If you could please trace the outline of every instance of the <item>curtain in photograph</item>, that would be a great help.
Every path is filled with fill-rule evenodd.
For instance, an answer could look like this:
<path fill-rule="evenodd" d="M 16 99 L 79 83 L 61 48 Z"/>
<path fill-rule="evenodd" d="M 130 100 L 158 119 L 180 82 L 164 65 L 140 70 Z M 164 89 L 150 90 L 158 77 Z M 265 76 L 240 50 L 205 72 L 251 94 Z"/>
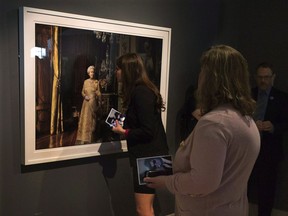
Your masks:
<path fill-rule="evenodd" d="M 63 113 L 61 97 L 61 49 L 59 43 L 60 39 L 59 34 L 59 27 L 55 26 L 53 28 L 53 55 L 52 59 L 54 75 L 53 76 L 52 92 L 51 113 L 51 115 L 50 134 L 58 134 L 63 132 Z"/>
<path fill-rule="evenodd" d="M 52 77 L 51 58 L 51 45 L 52 31 L 52 26 L 36 24 L 36 47 L 41 48 L 41 50 L 46 49 L 46 55 L 40 56 L 35 55 L 36 72 L 35 77 L 36 75 L 36 129 L 37 133 L 42 134 L 50 134 L 50 122 L 51 116 L 50 111 L 51 107 Z"/>

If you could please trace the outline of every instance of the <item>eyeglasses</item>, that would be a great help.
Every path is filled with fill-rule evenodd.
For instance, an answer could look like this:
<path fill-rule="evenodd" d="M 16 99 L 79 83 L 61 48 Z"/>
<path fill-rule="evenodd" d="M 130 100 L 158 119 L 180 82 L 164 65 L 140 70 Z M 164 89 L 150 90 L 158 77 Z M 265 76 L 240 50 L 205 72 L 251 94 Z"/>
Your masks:
<path fill-rule="evenodd" d="M 271 76 L 257 76 L 256 75 L 257 79 L 261 80 L 264 79 L 262 80 L 267 80 L 271 78 L 272 78 L 273 75 L 269 75 Z"/>

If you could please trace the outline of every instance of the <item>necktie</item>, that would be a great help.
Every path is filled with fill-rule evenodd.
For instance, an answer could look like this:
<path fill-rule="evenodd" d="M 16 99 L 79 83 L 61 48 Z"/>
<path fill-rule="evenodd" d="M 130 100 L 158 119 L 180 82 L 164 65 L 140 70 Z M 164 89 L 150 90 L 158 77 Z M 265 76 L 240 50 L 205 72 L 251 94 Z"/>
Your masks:
<path fill-rule="evenodd" d="M 257 120 L 264 120 L 265 112 L 266 112 L 267 100 L 268 95 L 267 94 L 265 91 L 260 91 L 258 94 L 256 109 L 254 115 L 254 119 Z"/>

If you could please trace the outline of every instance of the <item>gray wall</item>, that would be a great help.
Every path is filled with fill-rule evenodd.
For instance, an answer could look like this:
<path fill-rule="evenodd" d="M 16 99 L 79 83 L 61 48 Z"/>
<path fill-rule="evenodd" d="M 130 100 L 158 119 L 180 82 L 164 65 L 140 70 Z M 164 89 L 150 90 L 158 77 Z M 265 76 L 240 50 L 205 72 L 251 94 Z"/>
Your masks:
<path fill-rule="evenodd" d="M 1 140 L 0 151 L 0 165 L 1 169 L 0 184 L 0 215 L 19 216 L 41 215 L 54 216 L 85 216 L 92 215 L 111 216 L 113 211 L 118 216 L 134 215 L 134 205 L 132 185 L 127 155 L 123 154 L 69 161 L 25 167 L 20 166 L 20 133 L 19 78 L 18 55 L 18 7 L 23 6 L 40 8 L 78 14 L 167 27 L 172 28 L 171 58 L 170 72 L 167 133 L 172 154 L 175 149 L 175 142 L 177 138 L 176 121 L 177 113 L 184 101 L 184 96 L 187 86 L 196 82 L 200 52 L 210 44 L 217 28 L 218 6 L 214 0 L 212 6 L 207 12 L 205 1 L 191 1 L 147 0 L 143 1 L 115 0 L 49 1 L 27 0 L 23 1 L 9 0 L 1 3 L 0 12 L 0 92 L 1 96 L 0 125 Z M 174 197 L 167 192 L 159 191 L 156 203 L 156 211 L 162 215 L 166 215 L 174 211 Z"/>
<path fill-rule="evenodd" d="M 288 19 L 286 12 L 288 8 L 286 1 L 270 1 L 228 0 L 133 0 L 80 0 L 60 1 L 52 0 L 48 1 L 30 0 L 20 1 L 14 0 L 2 1 L 0 9 L 0 93 L 1 97 L 0 118 L 0 215 L 19 216 L 41 215 L 54 216 L 86 216 L 91 215 L 112 216 L 114 211 L 117 216 L 127 216 L 134 215 L 134 207 L 133 192 L 127 155 L 123 154 L 69 161 L 26 167 L 21 167 L 20 163 L 19 78 L 18 55 L 18 10 L 20 6 L 34 7 L 65 12 L 160 26 L 172 28 L 172 35 L 167 128 L 167 133 L 171 154 L 175 151 L 179 138 L 179 111 L 184 102 L 185 92 L 189 85 L 196 85 L 199 68 L 199 58 L 203 50 L 214 43 L 225 43 L 233 46 L 241 51 L 247 58 L 251 68 L 264 59 L 271 60 L 277 68 L 277 76 L 276 85 L 287 91 L 287 75 L 288 61 L 286 61 L 287 47 L 286 43 Z M 287 160 L 282 163 L 280 187 L 277 196 L 277 208 L 288 210 L 287 185 Z M 173 196 L 164 191 L 159 191 L 156 206 L 157 211 L 164 215 L 173 212 L 174 201 Z"/>
<path fill-rule="evenodd" d="M 287 78 L 288 64 L 286 58 L 288 47 L 287 39 L 288 37 L 288 18 L 287 16 L 288 2 L 284 0 L 271 1 L 269 0 L 257 0 L 253 1 L 245 0 L 222 0 L 220 20 L 221 25 L 219 26 L 218 33 L 218 38 L 223 42 L 230 44 L 241 51 L 247 60 L 251 71 L 253 73 L 257 64 L 263 61 L 270 61 L 274 66 L 275 74 L 276 72 L 275 86 L 287 92 L 288 92 Z"/>
<path fill-rule="evenodd" d="M 247 0 L 223 0 L 221 6 L 220 24 L 218 31 L 218 40 L 231 45 L 238 49 L 246 58 L 248 62 L 251 74 L 255 73 L 255 68 L 261 61 L 270 61 L 274 66 L 274 71 L 276 75 L 274 86 L 288 93 L 288 63 L 287 59 L 288 43 L 288 18 L 287 14 L 288 6 L 288 2 L 281 0 L 276 1 L 262 0 L 251 1 Z M 283 143 L 285 157 L 280 165 L 278 186 L 276 193 L 275 208 L 288 211 L 288 132 L 286 132 Z M 252 196 L 251 202 L 254 202 L 257 198 Z M 252 85 L 254 84 L 253 79 L 251 75 Z"/>

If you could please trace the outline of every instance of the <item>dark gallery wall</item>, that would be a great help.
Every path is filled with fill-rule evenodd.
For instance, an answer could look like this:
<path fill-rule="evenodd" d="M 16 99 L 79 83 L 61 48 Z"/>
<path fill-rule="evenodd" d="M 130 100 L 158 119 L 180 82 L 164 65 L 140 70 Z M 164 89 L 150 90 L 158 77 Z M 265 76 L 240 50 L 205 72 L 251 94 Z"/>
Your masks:
<path fill-rule="evenodd" d="M 20 6 L 32 7 L 111 19 L 167 27 L 172 29 L 167 119 L 167 134 L 172 155 L 179 141 L 179 113 L 184 101 L 186 90 L 191 84 L 195 86 L 197 82 L 197 75 L 199 71 L 199 59 L 202 51 L 214 43 L 226 43 L 240 50 L 247 59 L 251 69 L 260 61 L 269 60 L 273 62 L 277 71 L 277 78 L 275 84 L 284 90 L 288 91 L 287 80 L 288 61 L 286 61 L 287 49 L 288 19 L 286 13 L 288 6 L 285 0 L 271 1 L 227 0 L 125 0 L 73 0 L 63 1 L 12 0 L 0 2 L 0 94 L 1 98 L 0 113 L 0 215 L 19 216 L 41 215 L 50 216 L 87 216 L 91 215 L 112 216 L 134 216 L 134 207 L 133 192 L 128 160 L 126 154 L 111 155 L 78 160 L 73 160 L 27 167 L 21 167 L 20 153 L 20 124 L 19 85 L 20 79 L 18 61 L 18 10 Z M 288 211 L 288 189 L 285 183 L 288 179 L 287 158 L 281 166 L 279 189 L 277 193 L 276 207 Z M 167 215 L 173 212 L 174 202 L 173 196 L 166 192 L 159 190 L 156 203 L 156 209 L 159 215 Z M 284 145 L 288 146 L 287 139 Z"/>
<path fill-rule="evenodd" d="M 19 103 L 20 89 L 19 85 L 20 79 L 18 61 L 18 10 L 20 6 L 32 7 L 97 17 L 160 26 L 172 28 L 171 54 L 169 84 L 167 131 L 170 149 L 173 154 L 177 145 L 177 115 L 184 101 L 185 91 L 190 84 L 195 85 L 199 68 L 198 62 L 202 50 L 207 48 L 212 42 L 216 33 L 218 23 L 218 1 L 187 0 L 181 1 L 172 0 L 147 0 L 143 1 L 121 0 L 106 0 L 58 1 L 54 0 L 46 1 L 27 0 L 23 1 L 12 0 L 0 2 L 0 92 L 1 96 L 0 117 L 0 165 L 1 169 L 0 184 L 0 215 L 19 216 L 34 215 L 61 216 L 65 215 L 74 216 L 84 216 L 93 215 L 110 216 L 114 215 L 121 216 L 134 215 L 134 198 L 127 154 L 119 154 L 30 166 L 21 168 L 20 151 L 20 107 Z M 155 210 L 161 215 L 168 215 L 174 211 L 174 201 L 173 196 L 163 191 L 158 191 Z M 207 3 L 210 7 L 206 8 Z"/>
<path fill-rule="evenodd" d="M 231 1 L 227 0 L 223 0 L 222 3 L 220 21 L 221 24 L 218 30 L 218 38 L 219 38 L 226 43 L 230 44 L 240 50 L 247 60 L 251 71 L 253 73 L 257 64 L 263 61 L 270 61 L 274 66 L 274 70 L 276 74 L 275 86 L 287 92 L 288 92 L 287 78 L 288 64 L 286 59 L 288 47 L 287 39 L 288 33 L 287 14 L 288 2 L 284 0 L 271 1 L 267 0 L 262 1 L 260 0 L 253 1 L 243 0 L 235 0 Z"/>
<path fill-rule="evenodd" d="M 273 64 L 276 75 L 274 86 L 288 93 L 288 63 L 287 59 L 288 43 L 288 18 L 287 14 L 288 6 L 288 2 L 283 0 L 274 1 L 266 0 L 258 0 L 254 1 L 244 0 L 223 0 L 221 6 L 221 11 L 217 38 L 220 41 L 231 45 L 238 49 L 246 58 L 248 62 L 251 75 L 252 74 L 255 72 L 255 68 L 260 62 L 265 61 L 271 62 Z M 288 132 L 286 132 L 283 143 L 285 159 L 280 164 L 278 187 L 276 193 L 275 208 L 288 212 Z M 251 195 L 251 202 L 254 202 L 256 198 Z M 251 76 L 252 85 L 254 84 L 252 75 Z"/>

